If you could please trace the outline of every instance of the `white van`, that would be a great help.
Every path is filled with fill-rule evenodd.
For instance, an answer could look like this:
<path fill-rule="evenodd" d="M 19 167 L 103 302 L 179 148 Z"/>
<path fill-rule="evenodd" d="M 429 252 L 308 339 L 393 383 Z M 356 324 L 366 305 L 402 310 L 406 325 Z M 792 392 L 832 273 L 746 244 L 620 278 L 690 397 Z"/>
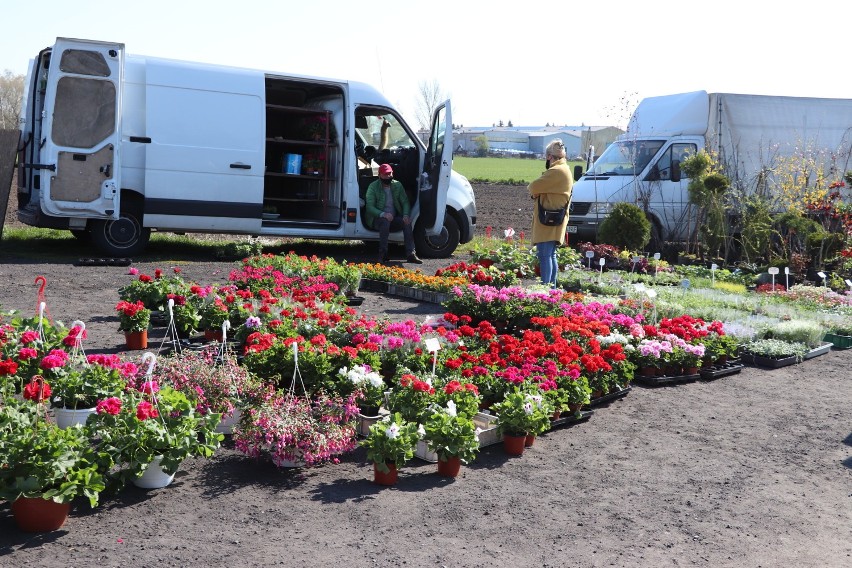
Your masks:
<path fill-rule="evenodd" d="M 418 255 L 434 258 L 448 257 L 459 244 L 472 240 L 476 221 L 475 195 L 467 179 L 452 170 L 452 126 L 449 100 L 435 112 L 429 143 L 425 146 L 384 96 L 366 84 L 125 54 L 124 44 L 61 38 L 31 61 L 22 108 L 18 185 L 18 219 L 28 225 L 72 230 L 77 236 L 89 238 L 108 255 L 123 256 L 138 254 L 146 247 L 150 231 L 222 233 L 326 239 L 378 240 L 378 232 L 364 226 L 361 208 L 366 188 L 377 176 L 378 165 L 389 163 L 410 197 Z M 403 242 L 402 232 L 391 234 L 391 242 Z M 381 125 L 389 125 L 385 138 Z"/>

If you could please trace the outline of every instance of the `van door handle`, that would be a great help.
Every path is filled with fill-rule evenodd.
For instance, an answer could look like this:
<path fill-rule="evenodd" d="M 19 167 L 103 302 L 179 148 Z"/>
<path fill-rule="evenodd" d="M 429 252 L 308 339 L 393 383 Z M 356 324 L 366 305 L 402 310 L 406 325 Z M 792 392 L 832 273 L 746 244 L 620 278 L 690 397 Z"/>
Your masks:
<path fill-rule="evenodd" d="M 132 136 L 130 136 L 128 141 L 133 142 L 146 143 L 150 144 L 152 141 L 150 137 Z"/>
<path fill-rule="evenodd" d="M 247 164 L 237 163 L 232 163 L 231 165 L 230 163 L 230 168 L 235 169 L 251 169 L 251 165 Z"/>

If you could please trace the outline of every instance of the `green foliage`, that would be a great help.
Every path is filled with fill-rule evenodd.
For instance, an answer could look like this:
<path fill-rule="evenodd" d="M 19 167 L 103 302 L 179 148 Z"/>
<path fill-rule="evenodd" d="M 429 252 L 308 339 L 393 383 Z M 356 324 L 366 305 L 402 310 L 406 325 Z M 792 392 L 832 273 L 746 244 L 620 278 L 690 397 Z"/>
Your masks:
<path fill-rule="evenodd" d="M 367 459 L 374 462 L 382 472 L 388 473 L 389 469 L 386 464 L 393 463 L 399 468 L 414 457 L 416 445 L 419 438 L 417 423 L 406 421 L 398 412 L 387 416 L 370 427 L 369 435 L 359 444 L 367 450 Z"/>
<path fill-rule="evenodd" d="M 747 261 L 755 262 L 759 258 L 768 258 L 770 241 L 772 234 L 773 217 L 768 201 L 757 195 L 747 198 L 743 206 L 741 233 L 741 243 L 743 252 Z"/>
<path fill-rule="evenodd" d="M 425 439 L 430 450 L 438 454 L 438 458 L 442 461 L 447 461 L 448 457 L 458 456 L 464 464 L 468 463 L 474 459 L 479 449 L 479 443 L 474 423 L 471 417 L 463 414 L 457 414 L 455 405 L 451 401 L 446 407 L 438 407 L 429 417 L 424 424 L 425 434 Z"/>
<path fill-rule="evenodd" d="M 550 429 L 550 418 L 553 414 L 554 410 L 544 396 L 539 393 L 536 386 L 535 394 L 516 388 L 506 394 L 503 400 L 492 407 L 498 418 L 498 430 L 502 433 L 510 435 L 538 435 Z"/>
<path fill-rule="evenodd" d="M 249 239 L 240 241 L 230 241 L 216 246 L 215 257 L 220 260 L 236 260 L 259 255 L 263 253 L 263 244 L 261 240 L 257 239 Z"/>
<path fill-rule="evenodd" d="M 617 247 L 632 250 L 641 250 L 649 243 L 651 235 L 651 223 L 639 207 L 630 203 L 620 202 L 615 204 L 607 217 L 601 224 L 599 230 L 599 240 Z"/>
<path fill-rule="evenodd" d="M 147 394 L 130 388 L 119 397 L 109 400 L 112 404 L 89 418 L 86 427 L 97 444 L 100 465 L 110 479 L 121 484 L 142 474 L 156 456 L 164 456 L 160 464 L 167 474 L 175 473 L 182 461 L 191 456 L 211 457 L 224 437 L 214 432 L 220 418 L 220 414 L 212 413 L 202 416 L 196 411 L 195 406 L 184 394 L 169 387 L 159 389 L 148 387 Z"/>
<path fill-rule="evenodd" d="M 44 406 L 30 401 L 21 401 L 9 397 L 0 408 L 0 497 L 11 502 L 20 497 L 51 499 L 59 503 L 68 503 L 78 496 L 85 496 L 92 507 L 98 504 L 99 493 L 105 489 L 102 477 L 98 470 L 93 449 L 83 429 L 79 427 L 61 428 L 46 419 Z"/>
<path fill-rule="evenodd" d="M 488 183 L 514 185 L 526 185 L 538 178 L 545 169 L 542 160 L 515 158 L 481 157 L 471 157 L 455 156 L 453 160 L 453 169 L 466 177 L 473 183 Z M 573 172 L 574 165 L 586 165 L 581 161 L 571 161 L 567 163 Z"/>

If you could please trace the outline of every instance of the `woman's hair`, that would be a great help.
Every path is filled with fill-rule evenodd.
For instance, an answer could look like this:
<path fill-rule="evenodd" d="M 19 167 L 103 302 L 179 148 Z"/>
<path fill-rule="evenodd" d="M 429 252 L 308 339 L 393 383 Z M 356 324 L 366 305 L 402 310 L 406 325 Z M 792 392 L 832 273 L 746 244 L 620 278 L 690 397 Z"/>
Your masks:
<path fill-rule="evenodd" d="M 555 139 L 547 145 L 545 152 L 546 156 L 548 155 L 558 159 L 566 157 L 565 149 L 563 141 L 560 139 Z"/>

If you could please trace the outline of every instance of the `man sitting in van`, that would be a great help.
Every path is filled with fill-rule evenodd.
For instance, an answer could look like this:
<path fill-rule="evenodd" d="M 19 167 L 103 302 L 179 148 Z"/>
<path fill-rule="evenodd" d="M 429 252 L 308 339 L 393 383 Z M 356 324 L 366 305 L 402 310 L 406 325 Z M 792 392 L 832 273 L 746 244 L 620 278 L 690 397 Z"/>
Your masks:
<path fill-rule="evenodd" d="M 388 238 L 390 231 L 403 231 L 408 263 L 423 264 L 415 252 L 413 233 L 410 215 L 411 206 L 402 183 L 393 179 L 393 168 L 388 164 L 382 164 L 379 168 L 379 178 L 371 183 L 366 190 L 364 220 L 366 227 L 379 231 L 379 263 L 388 263 Z"/>

